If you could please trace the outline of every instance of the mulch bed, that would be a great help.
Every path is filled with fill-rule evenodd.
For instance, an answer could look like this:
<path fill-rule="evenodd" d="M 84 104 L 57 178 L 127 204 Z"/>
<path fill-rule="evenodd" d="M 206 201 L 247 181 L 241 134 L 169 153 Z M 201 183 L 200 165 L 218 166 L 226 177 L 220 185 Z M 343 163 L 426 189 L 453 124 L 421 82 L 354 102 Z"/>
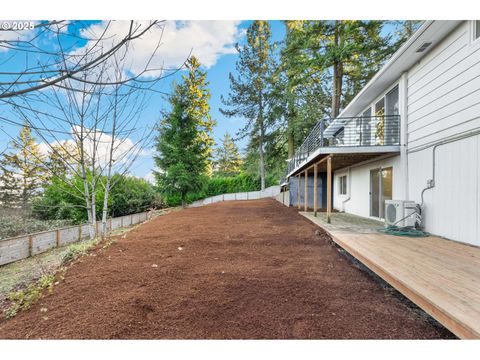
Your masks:
<path fill-rule="evenodd" d="M 168 214 L 157 218 L 129 232 L 104 250 L 101 245 L 68 269 L 65 279 L 28 311 L 21 313 L 12 319 L 0 321 L 0 338 L 75 339 L 338 339 L 344 338 L 367 339 L 421 339 L 452 338 L 453 335 L 374 280 L 368 273 L 355 266 L 333 246 L 328 235 L 297 213 L 295 209 L 285 207 L 273 199 L 252 201 L 225 202 Z"/>

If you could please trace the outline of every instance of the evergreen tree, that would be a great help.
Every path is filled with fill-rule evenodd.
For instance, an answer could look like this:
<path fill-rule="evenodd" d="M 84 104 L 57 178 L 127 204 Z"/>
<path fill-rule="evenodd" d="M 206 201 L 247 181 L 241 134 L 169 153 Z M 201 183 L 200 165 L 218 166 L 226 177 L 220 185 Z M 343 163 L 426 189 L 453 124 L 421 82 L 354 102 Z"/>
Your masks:
<path fill-rule="evenodd" d="M 21 201 L 20 197 L 21 193 L 21 187 L 20 178 L 11 170 L 7 166 L 3 158 L 0 162 L 0 203 L 2 207 L 7 208 L 11 208 L 20 206 Z"/>
<path fill-rule="evenodd" d="M 330 118 L 337 117 L 342 107 L 350 101 L 373 75 L 378 71 L 388 57 L 397 49 L 398 45 L 392 43 L 392 35 L 382 36 L 381 32 L 385 21 L 335 20 L 328 21 L 293 21 L 286 23 L 290 30 L 290 38 L 286 50 L 287 54 L 296 52 L 297 72 L 304 75 L 317 74 L 317 78 L 323 82 L 325 88 L 329 89 L 330 99 Z"/>
<path fill-rule="evenodd" d="M 239 59 L 236 64 L 238 76 L 234 77 L 232 73 L 229 74 L 231 92 L 226 100 L 222 96 L 222 102 L 228 108 L 219 110 L 225 115 L 231 117 L 241 116 L 247 120 L 247 124 L 240 132 L 241 137 L 250 136 L 250 145 L 254 144 L 257 149 L 261 185 L 261 189 L 265 188 L 266 167 L 265 162 L 265 146 L 267 138 L 267 131 L 274 121 L 272 109 L 272 77 L 276 64 L 274 56 L 275 45 L 270 42 L 271 32 L 268 21 L 254 21 L 247 30 L 247 43 L 241 47 L 237 44 L 237 49 L 239 53 Z"/>
<path fill-rule="evenodd" d="M 72 176 L 75 172 L 79 171 L 79 150 L 77 145 L 73 142 L 68 141 L 64 141 L 57 144 L 53 144 L 51 147 L 51 151 L 49 151 L 49 157 L 47 162 L 49 173 L 52 177 L 60 177 L 64 178 L 68 176 Z"/>
<path fill-rule="evenodd" d="M 24 125 L 17 138 L 11 141 L 11 147 L 13 151 L 10 153 L 5 153 L 0 161 L 0 166 L 2 173 L 0 177 L 0 188 L 2 200 L 6 205 L 15 206 L 21 206 L 24 210 L 28 208 L 33 198 L 38 195 L 40 191 L 46 176 L 45 162 L 46 160 L 34 138 L 28 125 Z"/>
<path fill-rule="evenodd" d="M 189 71 L 187 76 L 183 76 L 183 85 L 185 89 L 185 94 L 187 107 L 187 111 L 197 125 L 198 133 L 198 141 L 203 157 L 203 161 L 205 169 L 205 174 L 210 176 L 212 173 L 212 162 L 214 139 L 213 141 L 212 133 L 215 122 L 210 115 L 210 111 L 209 100 L 211 96 L 206 79 L 206 72 L 200 70 L 201 63 L 192 55 L 187 62 L 187 67 Z"/>
<path fill-rule="evenodd" d="M 229 133 L 227 131 L 221 141 L 221 145 L 216 149 L 216 166 L 215 170 L 216 174 L 223 176 L 232 176 L 237 174 L 240 172 L 242 164 L 242 160 L 237 147 L 234 142 Z"/>
<path fill-rule="evenodd" d="M 277 136 L 278 142 L 275 149 L 282 152 L 281 158 L 292 158 L 296 147 L 302 143 L 304 138 L 318 121 L 329 115 L 329 109 L 331 98 L 325 88 L 327 77 L 325 73 L 305 63 L 304 47 L 307 46 L 301 41 L 306 39 L 301 30 L 303 22 L 299 21 L 285 21 L 286 31 L 284 46 L 280 54 L 280 63 L 275 74 L 274 89 L 276 117 L 283 120 L 280 130 L 285 136 Z M 286 140 L 287 149 L 282 148 Z"/>
<path fill-rule="evenodd" d="M 200 190 L 203 184 L 203 177 L 205 169 L 204 145 L 198 141 L 199 137 L 199 132 L 196 120 L 189 109 L 192 109 L 187 95 L 187 89 L 182 85 L 175 86 L 175 92 L 170 98 L 171 108 L 171 112 L 165 115 L 160 127 L 156 146 L 157 154 L 154 158 L 156 165 L 159 170 L 154 172 L 160 192 L 164 197 L 177 197 L 183 206 L 186 204 L 187 194 L 193 192 Z"/>
<path fill-rule="evenodd" d="M 397 39 L 396 46 L 399 47 L 414 34 L 422 24 L 425 21 L 421 20 L 402 20 L 404 21 L 399 21 L 395 24 L 397 28 L 395 32 L 396 37 L 397 35 Z"/>

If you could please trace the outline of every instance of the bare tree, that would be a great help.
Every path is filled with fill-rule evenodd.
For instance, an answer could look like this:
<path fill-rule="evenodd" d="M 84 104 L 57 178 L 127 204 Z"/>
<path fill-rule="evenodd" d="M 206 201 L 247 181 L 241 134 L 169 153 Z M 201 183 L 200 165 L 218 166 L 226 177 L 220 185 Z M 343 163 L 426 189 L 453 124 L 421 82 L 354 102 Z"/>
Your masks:
<path fill-rule="evenodd" d="M 39 32 L 32 38 L 0 41 L 0 46 L 15 52 L 25 51 L 29 55 L 40 53 L 35 66 L 27 65 L 21 72 L 0 72 L 0 99 L 0 105 L 9 108 L 9 116 L 0 116 L 0 121 L 12 124 L 28 124 L 47 147 L 51 154 L 62 160 L 70 175 L 61 177 L 62 181 L 68 183 L 73 195 L 83 199 L 88 218 L 90 238 L 97 234 L 97 213 L 96 194 L 101 187 L 104 191 L 101 234 L 105 235 L 107 231 L 108 202 L 110 191 L 115 185 L 113 174 L 126 175 L 139 156 L 152 145 L 154 131 L 152 127 L 140 124 L 140 119 L 150 97 L 159 91 L 154 88 L 159 81 L 180 69 L 155 68 L 151 64 L 161 44 L 161 36 L 153 48 L 150 58 L 134 73 L 128 69 L 129 55 L 136 40 L 153 28 L 162 26 L 162 22 L 156 21 L 145 23 L 130 22 L 127 33 L 119 38 L 118 33 L 113 36 L 107 31 L 109 22 L 100 36 L 90 38 L 65 33 L 63 20 L 36 25 Z M 57 38 L 56 52 L 40 48 L 35 41 L 41 34 Z M 81 52 L 74 46 L 78 39 L 84 45 Z M 54 176 L 58 170 L 46 163 L 46 167 Z M 64 36 L 76 37 L 72 43 L 62 41 Z M 82 179 L 82 186 L 78 186 L 74 181 L 75 177 Z"/>

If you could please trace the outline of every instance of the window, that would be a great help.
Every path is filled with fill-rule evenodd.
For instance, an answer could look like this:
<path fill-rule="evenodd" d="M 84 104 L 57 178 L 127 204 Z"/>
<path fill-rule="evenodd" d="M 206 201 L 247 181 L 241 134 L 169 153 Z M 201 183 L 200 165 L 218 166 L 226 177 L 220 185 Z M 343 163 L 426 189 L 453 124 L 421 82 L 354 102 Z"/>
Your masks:
<path fill-rule="evenodd" d="M 368 108 L 363 112 L 362 117 L 362 126 L 361 133 L 362 131 L 361 138 L 361 145 L 367 146 L 371 145 L 371 136 L 372 138 L 371 131 L 371 108 Z"/>
<path fill-rule="evenodd" d="M 344 145 L 344 127 L 343 127 L 337 131 L 334 135 L 334 137 L 335 145 Z"/>
<path fill-rule="evenodd" d="M 474 38 L 475 40 L 480 38 L 480 20 L 476 20 L 475 22 L 474 20 Z"/>
<path fill-rule="evenodd" d="M 346 195 L 347 193 L 347 176 L 345 175 L 339 177 L 339 191 L 340 195 Z"/>
<path fill-rule="evenodd" d="M 385 116 L 384 118 L 385 112 L 385 98 L 383 97 L 376 103 L 374 108 L 375 122 L 375 145 L 384 145 L 384 132 Z"/>
<path fill-rule="evenodd" d="M 400 126 L 398 117 L 399 113 L 399 89 L 396 85 L 391 91 L 387 93 L 385 97 L 386 107 L 386 116 L 384 123 L 384 135 L 385 145 L 395 145 L 399 143 L 399 126 Z"/>

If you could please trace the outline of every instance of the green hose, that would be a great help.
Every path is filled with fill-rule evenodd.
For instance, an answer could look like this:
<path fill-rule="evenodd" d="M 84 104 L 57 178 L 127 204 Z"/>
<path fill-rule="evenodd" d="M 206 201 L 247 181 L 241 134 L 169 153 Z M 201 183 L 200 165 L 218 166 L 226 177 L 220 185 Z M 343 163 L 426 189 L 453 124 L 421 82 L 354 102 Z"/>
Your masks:
<path fill-rule="evenodd" d="M 391 226 L 387 226 L 387 227 L 379 229 L 377 230 L 380 232 L 387 234 L 396 236 L 417 237 L 426 237 L 430 235 L 426 232 L 412 228 L 403 227 Z"/>

